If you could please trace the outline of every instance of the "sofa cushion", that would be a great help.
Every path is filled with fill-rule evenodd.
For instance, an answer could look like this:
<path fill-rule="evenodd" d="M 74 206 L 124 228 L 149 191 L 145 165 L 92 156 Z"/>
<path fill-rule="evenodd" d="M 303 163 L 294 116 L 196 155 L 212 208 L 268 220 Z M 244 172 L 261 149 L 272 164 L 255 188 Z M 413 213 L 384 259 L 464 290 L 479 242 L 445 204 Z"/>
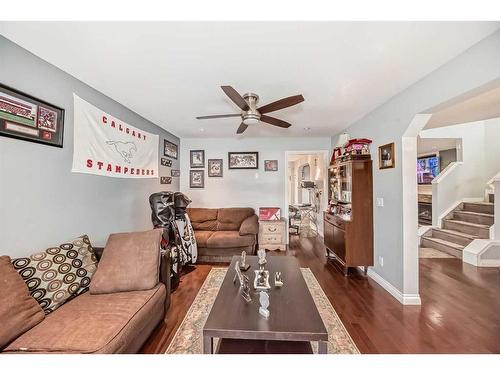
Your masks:
<path fill-rule="evenodd" d="M 213 231 L 217 230 L 217 217 L 218 211 L 217 209 L 203 208 L 188 208 L 187 212 L 192 224 L 194 230 L 204 230 Z"/>
<path fill-rule="evenodd" d="M 214 231 L 217 230 L 218 224 L 219 223 L 215 220 L 210 220 L 212 221 L 198 222 L 192 222 L 193 229 L 196 230 Z"/>
<path fill-rule="evenodd" d="M 220 208 L 218 211 L 217 222 L 218 220 L 218 224 L 217 231 L 239 231 L 242 221 L 255 214 L 253 208 Z"/>
<path fill-rule="evenodd" d="M 87 291 L 92 277 L 96 269 L 97 260 L 87 235 L 83 235 L 73 240 L 50 248 L 42 252 L 23 258 L 17 258 L 12 260 L 14 267 L 24 280 L 32 297 L 36 299 L 45 312 L 47 314 L 55 310 L 71 298 Z"/>
<path fill-rule="evenodd" d="M 139 290 L 147 290 L 152 288 L 159 283 L 159 269 L 161 237 L 163 229 L 159 229 L 141 232 L 111 234 L 104 249 L 98 268 L 90 285 L 90 293 L 95 294 L 110 293 Z"/>
<path fill-rule="evenodd" d="M 191 221 L 194 222 L 202 222 L 214 220 L 217 220 L 218 210 L 217 208 L 193 208 L 189 207 L 186 211 L 190 217 Z"/>
<path fill-rule="evenodd" d="M 207 242 L 207 248 L 225 248 L 240 247 L 251 246 L 255 244 L 255 235 L 248 235 L 240 236 L 238 231 L 217 231 L 212 234 L 209 238 Z"/>
<path fill-rule="evenodd" d="M 1 324 L 0 329 L 0 350 L 10 342 L 39 323 L 44 319 L 45 315 L 41 307 L 34 298 L 30 296 L 27 286 L 21 276 L 17 273 L 12 264 L 9 256 L 0 256 L 0 320 Z"/>
<path fill-rule="evenodd" d="M 82 294 L 46 317 L 44 321 L 12 342 L 4 351 L 8 352 L 103 353 L 118 353 L 126 351 L 130 346 L 130 342 L 145 331 L 151 332 L 164 315 L 164 302 L 166 294 L 164 284 L 159 284 L 149 290 L 95 295 L 88 293 Z"/>
<path fill-rule="evenodd" d="M 198 230 L 194 232 L 198 248 L 199 247 L 207 247 L 207 243 L 209 238 L 211 237 L 214 232 L 212 231 L 208 231 Z"/>
<path fill-rule="evenodd" d="M 243 221 L 240 227 L 239 232 L 240 235 L 247 235 L 251 234 L 256 235 L 258 234 L 259 228 L 258 216 L 257 215 L 253 215 L 243 220 Z"/>

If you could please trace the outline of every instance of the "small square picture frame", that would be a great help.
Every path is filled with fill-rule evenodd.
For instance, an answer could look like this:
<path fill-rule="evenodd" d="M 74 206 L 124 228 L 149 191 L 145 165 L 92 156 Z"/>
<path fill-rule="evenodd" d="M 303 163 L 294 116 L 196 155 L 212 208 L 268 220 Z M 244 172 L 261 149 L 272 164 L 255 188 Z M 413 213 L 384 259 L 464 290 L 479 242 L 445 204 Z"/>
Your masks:
<path fill-rule="evenodd" d="M 205 151 L 203 150 L 190 150 L 190 168 L 204 168 L 205 164 Z"/>
<path fill-rule="evenodd" d="M 190 170 L 189 183 L 189 187 L 192 189 L 201 189 L 205 187 L 204 176 L 204 170 Z"/>
<path fill-rule="evenodd" d="M 208 159 L 208 177 L 223 177 L 223 159 Z"/>
<path fill-rule="evenodd" d="M 278 171 L 278 160 L 264 160 L 264 170 L 267 172 L 273 172 Z"/>
<path fill-rule="evenodd" d="M 394 142 L 390 142 L 392 143 L 385 144 L 381 146 L 380 145 L 378 149 L 379 169 L 386 169 L 395 168 L 395 162 L 396 164 L 395 155 L 395 146 Z"/>

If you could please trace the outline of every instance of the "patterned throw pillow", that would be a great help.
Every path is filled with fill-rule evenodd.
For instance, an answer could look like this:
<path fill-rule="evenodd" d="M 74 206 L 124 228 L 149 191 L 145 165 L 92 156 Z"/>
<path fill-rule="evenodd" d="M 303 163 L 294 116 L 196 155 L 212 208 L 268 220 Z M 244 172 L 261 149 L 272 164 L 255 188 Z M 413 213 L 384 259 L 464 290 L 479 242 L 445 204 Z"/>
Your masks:
<path fill-rule="evenodd" d="M 70 299 L 87 291 L 93 274 L 96 270 L 97 260 L 87 235 L 83 235 L 71 241 L 62 244 L 57 247 L 51 247 L 42 252 L 34 254 L 29 257 L 13 259 L 11 263 L 24 280 L 32 297 L 36 299 L 46 314 L 50 313 Z"/>

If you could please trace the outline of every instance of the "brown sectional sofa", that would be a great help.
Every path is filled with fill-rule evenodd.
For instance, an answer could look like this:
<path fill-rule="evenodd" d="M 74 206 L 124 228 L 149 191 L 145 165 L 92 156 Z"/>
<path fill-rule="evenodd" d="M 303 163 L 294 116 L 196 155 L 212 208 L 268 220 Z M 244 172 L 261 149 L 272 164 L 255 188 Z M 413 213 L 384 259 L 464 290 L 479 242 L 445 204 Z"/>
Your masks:
<path fill-rule="evenodd" d="M 158 324 L 163 321 L 166 312 L 170 304 L 170 252 L 160 254 L 159 271 L 159 281 L 153 289 L 100 294 L 84 293 L 66 303 L 48 315 L 39 323 L 8 344 L 2 351 L 7 354 L 12 353 L 137 353 Z M 93 248 L 99 260 L 103 253 L 103 248 Z"/>
<path fill-rule="evenodd" d="M 246 251 L 250 255 L 255 254 L 256 248 L 258 229 L 259 228 L 257 216 L 252 208 L 188 208 L 187 212 L 191 220 L 197 242 L 198 250 L 198 262 L 230 262 L 233 256 L 241 254 L 242 251 Z"/>

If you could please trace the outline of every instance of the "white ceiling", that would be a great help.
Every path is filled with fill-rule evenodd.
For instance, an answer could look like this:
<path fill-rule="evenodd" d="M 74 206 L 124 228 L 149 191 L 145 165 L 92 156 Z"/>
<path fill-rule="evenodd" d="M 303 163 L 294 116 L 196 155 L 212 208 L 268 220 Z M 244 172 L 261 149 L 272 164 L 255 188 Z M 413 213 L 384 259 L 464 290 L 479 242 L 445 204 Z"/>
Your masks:
<path fill-rule="evenodd" d="M 500 117 L 500 84 L 496 84 L 493 88 L 486 90 L 447 106 L 436 112 L 432 113 L 432 116 L 424 129 L 429 129 L 465 123 L 486 120 Z"/>
<path fill-rule="evenodd" d="M 266 23 L 232 22 L 147 22 L 97 22 L 0 22 L 0 33 L 39 56 L 180 137 L 234 137 L 240 120 L 236 118 L 199 121 L 194 117 L 200 115 L 238 113 L 237 107 L 225 95 L 218 86 L 231 85 L 242 94 L 251 90 L 259 95 L 261 105 L 291 95 L 302 93 L 306 100 L 299 105 L 269 114 L 294 124 L 289 130 L 261 124 L 251 127 L 240 137 L 301 136 L 329 136 L 337 133 L 393 96 L 462 52 L 500 27 L 498 22 L 273 22 Z"/>

